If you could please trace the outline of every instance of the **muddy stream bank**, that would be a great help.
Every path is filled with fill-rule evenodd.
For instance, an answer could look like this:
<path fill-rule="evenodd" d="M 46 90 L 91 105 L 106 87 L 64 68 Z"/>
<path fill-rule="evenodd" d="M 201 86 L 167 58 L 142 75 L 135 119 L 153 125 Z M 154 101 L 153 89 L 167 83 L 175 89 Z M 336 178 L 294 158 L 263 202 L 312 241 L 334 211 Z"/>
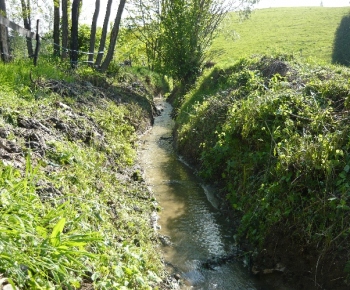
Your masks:
<path fill-rule="evenodd" d="M 172 106 L 161 99 L 156 100 L 157 106 L 163 113 L 155 119 L 154 126 L 150 132 L 143 137 L 140 155 L 142 165 L 144 169 L 145 179 L 154 193 L 162 209 L 158 218 L 159 231 L 164 243 L 162 248 L 165 261 L 169 271 L 181 279 L 181 289 L 272 289 L 277 287 L 268 286 L 255 278 L 243 264 L 242 260 L 237 259 L 237 249 L 234 243 L 234 230 L 225 216 L 220 213 L 219 208 L 220 201 L 215 197 L 215 192 L 205 185 L 193 174 L 192 170 L 181 161 L 172 148 L 172 135 L 173 121 L 170 117 Z"/>

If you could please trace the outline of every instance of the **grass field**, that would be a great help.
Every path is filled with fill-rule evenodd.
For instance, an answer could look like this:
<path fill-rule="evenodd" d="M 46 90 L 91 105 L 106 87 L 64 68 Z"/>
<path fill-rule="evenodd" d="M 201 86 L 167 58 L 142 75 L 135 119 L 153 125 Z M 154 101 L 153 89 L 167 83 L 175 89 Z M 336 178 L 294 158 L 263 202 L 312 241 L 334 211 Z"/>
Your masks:
<path fill-rule="evenodd" d="M 318 61 L 332 62 L 332 57 L 333 45 L 336 31 L 343 17 L 349 15 L 350 11 L 349 7 L 334 8 L 318 7 L 295 7 L 293 8 L 272 8 L 256 10 L 251 15 L 249 19 L 241 22 L 236 14 L 231 13 L 223 26 L 223 29 L 214 42 L 211 51 L 213 60 L 220 64 L 230 63 L 236 59 L 258 53 L 265 53 L 270 54 L 278 52 L 298 54 L 308 58 L 310 57 L 314 58 Z"/>

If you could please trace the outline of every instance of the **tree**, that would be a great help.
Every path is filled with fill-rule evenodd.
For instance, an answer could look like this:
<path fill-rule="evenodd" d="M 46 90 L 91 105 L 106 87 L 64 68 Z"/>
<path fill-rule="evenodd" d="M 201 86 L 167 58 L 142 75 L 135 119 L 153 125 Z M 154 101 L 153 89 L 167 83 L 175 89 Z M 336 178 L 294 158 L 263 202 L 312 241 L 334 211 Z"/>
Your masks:
<path fill-rule="evenodd" d="M 0 25 L 0 45 L 1 59 L 5 62 L 9 61 L 10 57 L 9 52 L 8 33 L 8 30 L 6 26 L 4 25 Z M 2 16 L 6 17 L 6 5 L 5 0 L 0 0 L 0 12 Z"/>
<path fill-rule="evenodd" d="M 207 52 L 217 31 L 219 26 L 229 10 L 236 10 L 241 9 L 246 13 L 250 12 L 251 6 L 259 1 L 257 0 L 237 0 L 230 3 L 224 0 L 162 0 L 160 23 L 161 34 L 159 39 L 160 51 L 157 56 L 158 65 L 161 67 L 163 72 L 173 77 L 173 79 L 183 85 L 192 84 L 199 74 Z"/>
<path fill-rule="evenodd" d="M 60 40 L 60 4 L 59 0 L 55 0 L 53 1 L 54 7 L 54 24 L 53 31 L 54 49 L 54 54 L 55 56 L 59 56 L 60 54 L 60 46 L 59 48 Z"/>
<path fill-rule="evenodd" d="M 71 67 L 74 68 L 76 67 L 78 59 L 78 53 L 79 47 L 78 38 L 78 34 L 79 14 L 79 9 L 81 0 L 73 0 L 72 5 L 72 18 L 71 37 Z"/>
<path fill-rule="evenodd" d="M 150 69 L 154 71 L 156 64 L 158 49 L 160 31 L 160 11 L 161 13 L 160 4 L 160 0 L 133 0 L 128 11 L 130 16 L 126 18 L 127 22 L 127 27 L 129 28 L 129 32 L 133 33 L 142 44 L 143 44 L 147 59 L 147 64 Z"/>
<path fill-rule="evenodd" d="M 24 28 L 30 31 L 31 31 L 31 13 L 30 0 L 26 0 L 28 1 L 26 3 L 25 0 L 21 0 L 22 13 L 22 17 L 24 24 Z M 28 54 L 31 58 L 34 55 L 31 37 L 26 37 L 26 41 L 27 45 Z"/>
<path fill-rule="evenodd" d="M 65 59 L 67 56 L 67 52 L 66 48 L 68 47 L 68 36 L 69 32 L 68 23 L 68 0 L 62 0 L 62 55 L 62 59 Z"/>
<path fill-rule="evenodd" d="M 108 27 L 110 14 L 111 13 L 111 9 L 112 1 L 114 0 L 108 0 L 106 10 L 106 12 L 103 25 L 101 38 L 97 56 L 95 64 L 97 67 L 100 66 L 103 56 L 102 51 L 104 51 L 105 47 L 105 42 L 106 40 Z"/>
<path fill-rule="evenodd" d="M 91 31 L 91 26 L 87 24 L 79 24 L 78 38 L 79 48 L 82 51 L 86 52 L 90 51 Z M 97 28 L 96 30 L 95 37 L 96 38 L 93 46 L 92 47 L 92 51 L 96 50 L 99 44 L 97 40 L 96 39 L 100 40 L 102 30 L 101 28 Z"/>
<path fill-rule="evenodd" d="M 90 42 L 89 53 L 90 53 L 88 58 L 89 64 L 93 64 L 94 51 L 95 47 L 96 33 L 97 25 L 97 21 L 99 13 L 100 5 L 100 0 L 96 0 L 95 7 L 91 28 L 90 38 Z"/>
<path fill-rule="evenodd" d="M 118 8 L 117 13 L 113 27 L 110 36 L 110 41 L 109 46 L 106 57 L 103 62 L 101 66 L 101 71 L 106 71 L 109 65 L 113 58 L 114 53 L 117 40 L 118 36 L 121 19 L 122 15 L 125 5 L 126 0 L 120 0 L 120 2 Z"/>
<path fill-rule="evenodd" d="M 350 53 L 349 49 L 350 41 L 350 15 L 348 14 L 349 15 L 344 15 L 339 25 L 336 30 L 334 39 L 332 57 L 332 63 L 346 66 L 350 67 Z"/>

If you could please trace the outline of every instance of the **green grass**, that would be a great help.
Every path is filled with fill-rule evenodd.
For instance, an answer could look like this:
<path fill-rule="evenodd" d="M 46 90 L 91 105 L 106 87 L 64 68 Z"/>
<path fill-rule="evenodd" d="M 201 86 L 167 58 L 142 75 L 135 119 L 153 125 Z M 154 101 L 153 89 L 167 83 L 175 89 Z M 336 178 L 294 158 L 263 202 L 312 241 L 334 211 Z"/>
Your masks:
<path fill-rule="evenodd" d="M 8 278 L 10 283 L 22 289 L 81 289 L 89 285 L 97 289 L 156 289 L 163 269 L 156 245 L 156 234 L 150 225 L 149 214 L 158 207 L 144 183 L 131 177 L 139 172 L 133 168 L 136 156 L 137 130 L 146 127 L 141 123 L 150 118 L 144 105 L 151 96 L 146 93 L 132 93 L 136 96 L 130 100 L 130 88 L 123 94 L 123 87 L 109 87 L 110 93 L 105 91 L 103 95 L 82 89 L 76 94 L 55 93 L 43 84 L 49 79 L 59 81 L 66 80 L 62 88 L 81 79 L 87 80 L 83 70 L 67 75 L 55 66 L 42 62 L 37 68 L 33 68 L 33 77 L 37 85 L 32 84 L 29 77 L 31 65 L 24 61 L 0 66 L 1 74 L 0 109 L 0 129 L 10 133 L 0 138 L 2 144 L 14 143 L 21 149 L 14 159 L 2 157 L 10 154 L 1 148 L 0 171 L 0 276 Z M 46 124 L 46 131 L 40 131 L 37 127 L 27 130 L 17 125 L 20 117 Z M 45 151 L 42 155 L 34 149 L 29 150 L 24 136 L 37 136 Z M 67 131 L 61 131 L 48 120 L 56 119 L 69 126 Z M 66 104 L 62 109 L 57 103 Z"/>
<path fill-rule="evenodd" d="M 333 45 L 336 31 L 343 17 L 350 13 L 350 8 L 304 7 L 298 7 L 296 8 L 274 8 L 257 10 L 252 13 L 249 19 L 242 22 L 239 20 L 238 16 L 232 13 L 223 25 L 223 29 L 215 40 L 211 49 L 213 55 L 212 59 L 218 63 L 223 64 L 230 63 L 242 57 L 246 57 L 256 53 L 263 54 L 273 54 L 277 52 L 284 52 L 297 54 L 307 58 L 311 57 L 331 64 L 332 58 Z"/>

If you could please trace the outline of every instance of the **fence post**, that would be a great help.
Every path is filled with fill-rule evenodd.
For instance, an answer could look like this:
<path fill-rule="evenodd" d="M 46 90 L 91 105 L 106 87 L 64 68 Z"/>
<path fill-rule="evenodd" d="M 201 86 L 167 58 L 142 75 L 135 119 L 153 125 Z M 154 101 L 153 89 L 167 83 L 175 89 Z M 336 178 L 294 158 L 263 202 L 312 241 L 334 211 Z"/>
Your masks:
<path fill-rule="evenodd" d="M 0 46 L 1 58 L 4 62 L 8 62 L 9 60 L 8 34 L 8 30 L 6 26 L 2 24 L 0 24 Z"/>
<path fill-rule="evenodd" d="M 39 27 L 39 19 L 37 19 L 36 34 L 36 46 L 34 56 L 34 66 L 36 66 L 37 65 L 37 61 L 40 48 L 40 44 Z"/>

